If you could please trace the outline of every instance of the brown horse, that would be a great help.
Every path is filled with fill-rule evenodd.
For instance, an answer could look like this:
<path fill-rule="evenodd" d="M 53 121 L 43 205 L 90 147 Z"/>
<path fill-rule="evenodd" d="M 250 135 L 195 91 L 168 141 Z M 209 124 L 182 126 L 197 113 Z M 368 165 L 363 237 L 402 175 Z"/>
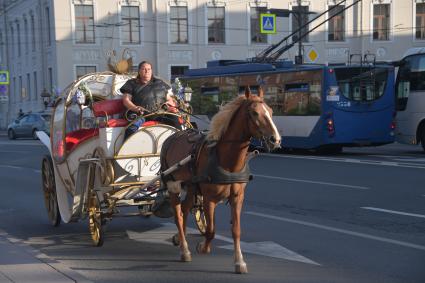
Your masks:
<path fill-rule="evenodd" d="M 198 244 L 197 250 L 201 253 L 210 253 L 215 231 L 214 211 L 217 204 L 224 199 L 228 199 L 231 205 L 231 212 L 232 234 L 234 242 L 234 261 L 236 273 L 247 273 L 247 267 L 242 255 L 240 244 L 240 216 L 244 198 L 244 192 L 246 185 L 250 178 L 249 169 L 247 165 L 248 157 L 248 149 L 251 137 L 264 138 L 269 148 L 274 149 L 280 146 L 280 136 L 272 119 L 272 111 L 263 100 L 263 92 L 260 88 L 258 96 L 252 95 L 248 87 L 243 95 L 225 105 L 212 119 L 209 134 L 204 138 L 196 138 L 200 135 L 193 131 L 186 131 L 178 132 L 165 141 L 161 151 L 161 171 L 165 170 L 190 154 L 194 156 L 192 163 L 184 166 L 166 177 L 165 181 L 170 195 L 172 206 L 174 210 L 182 261 L 191 261 L 191 256 L 186 239 L 185 233 L 187 216 L 194 202 L 194 197 L 199 194 L 203 196 L 203 207 L 207 224 L 204 242 Z M 187 193 L 185 199 L 181 203 L 179 195 L 183 187 Z"/>

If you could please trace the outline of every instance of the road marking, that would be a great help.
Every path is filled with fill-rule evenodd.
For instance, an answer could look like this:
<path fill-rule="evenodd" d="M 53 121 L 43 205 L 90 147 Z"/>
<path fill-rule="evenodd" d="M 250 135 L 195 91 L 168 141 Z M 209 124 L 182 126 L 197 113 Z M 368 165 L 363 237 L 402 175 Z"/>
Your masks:
<path fill-rule="evenodd" d="M 31 151 L 18 151 L 12 150 L 8 150 L 6 151 L 0 151 L 0 153 L 28 153 Z"/>
<path fill-rule="evenodd" d="M 360 186 L 350 185 L 334 183 L 325 182 L 317 181 L 313 181 L 300 179 L 290 178 L 281 177 L 271 176 L 266 175 L 254 174 L 254 177 L 258 177 L 265 178 L 281 180 L 289 181 L 298 182 L 308 183 L 325 185 L 330 186 L 340 187 L 356 189 L 367 190 L 371 188 Z"/>
<path fill-rule="evenodd" d="M 263 156 L 278 158 L 286 158 L 301 159 L 318 160 L 322 161 L 341 162 L 345 163 L 364 164 L 372 165 L 385 166 L 399 167 L 408 168 L 425 169 L 425 165 L 416 164 L 412 164 L 397 162 L 382 161 L 368 160 L 364 160 L 349 158 L 322 157 L 307 156 L 301 155 L 303 156 L 283 155 L 276 154 L 270 153 L 261 153 L 262 157 Z"/>
<path fill-rule="evenodd" d="M 20 142 L 12 141 L 8 142 L 0 141 L 0 145 L 15 146 L 44 146 L 41 142 L 37 141 Z"/>
<path fill-rule="evenodd" d="M 410 216 L 414 217 L 425 218 L 425 215 L 418 214 L 412 213 L 410 213 L 399 211 L 390 210 L 378 208 L 372 207 L 360 207 L 363 209 L 371 210 L 376 211 L 389 213 L 401 215 Z"/>
<path fill-rule="evenodd" d="M 41 173 L 41 170 L 37 169 L 30 168 L 26 167 L 14 166 L 10 165 L 6 165 L 0 164 L 0 168 L 7 168 L 17 170 L 15 169 L 20 170 L 30 170 L 36 173 Z"/>
<path fill-rule="evenodd" d="M 399 158 L 393 159 L 398 161 L 413 162 L 425 162 L 425 158 L 411 158 L 405 157 L 407 158 Z"/>
<path fill-rule="evenodd" d="M 260 217 L 281 221 L 286 222 L 298 224 L 324 230 L 336 232 L 348 235 L 353 236 L 384 242 L 397 245 L 411 248 L 419 250 L 425 251 L 425 246 L 415 244 L 407 242 L 386 238 L 380 237 L 358 232 L 337 228 L 332 227 L 313 223 L 304 221 L 295 220 L 287 218 L 260 213 L 249 211 L 246 212 L 246 214 L 254 215 Z"/>
<path fill-rule="evenodd" d="M 316 265 L 321 265 L 280 245 L 271 241 L 255 242 L 250 243 L 241 241 L 241 248 L 243 252 L 265 256 L 301 262 Z M 170 223 L 162 223 L 162 226 L 158 228 L 143 232 L 138 232 L 127 230 L 127 234 L 129 238 L 136 241 L 158 244 L 172 245 L 171 239 L 176 232 L 175 224 Z M 232 244 L 228 245 L 218 246 L 220 248 L 230 250 L 234 250 L 233 241 L 234 239 L 216 234 L 214 238 Z M 199 235 L 199 231 L 195 229 L 187 227 L 186 232 L 189 234 L 195 234 Z"/>

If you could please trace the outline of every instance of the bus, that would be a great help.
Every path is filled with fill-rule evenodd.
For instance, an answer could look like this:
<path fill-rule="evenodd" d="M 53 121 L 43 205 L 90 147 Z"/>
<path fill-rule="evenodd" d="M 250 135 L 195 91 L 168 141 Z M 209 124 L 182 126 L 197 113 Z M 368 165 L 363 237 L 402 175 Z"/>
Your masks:
<path fill-rule="evenodd" d="M 396 141 L 405 144 L 412 144 L 416 145 L 421 144 L 425 152 L 425 48 L 411 48 L 406 52 L 401 61 L 397 62 L 398 68 L 395 90 L 396 92 L 396 107 L 397 111 L 396 122 Z"/>
<path fill-rule="evenodd" d="M 265 101 L 273 110 L 273 119 L 282 137 L 281 145 L 283 149 L 310 149 L 334 153 L 341 151 L 343 147 L 371 146 L 383 145 L 394 142 L 395 114 L 394 85 L 394 66 L 387 64 L 365 64 L 337 65 L 333 66 L 308 64 L 295 65 L 292 61 L 282 60 L 271 63 L 259 63 L 240 60 L 209 61 L 206 68 L 188 69 L 180 79 L 184 84 L 191 87 L 193 91 L 191 105 L 196 118 L 192 120 L 202 129 L 208 128 L 208 121 L 218 110 L 221 106 L 243 92 L 248 85 L 254 93 L 261 86 L 265 91 Z"/>

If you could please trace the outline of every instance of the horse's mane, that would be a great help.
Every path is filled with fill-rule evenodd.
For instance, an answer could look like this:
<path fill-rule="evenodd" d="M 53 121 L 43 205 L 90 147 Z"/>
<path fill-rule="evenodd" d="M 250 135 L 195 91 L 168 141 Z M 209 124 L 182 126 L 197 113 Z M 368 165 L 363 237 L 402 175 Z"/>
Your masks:
<path fill-rule="evenodd" d="M 228 128 L 233 115 L 239 108 L 246 99 L 246 96 L 239 96 L 230 102 L 224 105 L 217 114 L 214 115 L 211 121 L 210 128 L 207 138 L 208 141 L 218 141 L 226 131 Z"/>

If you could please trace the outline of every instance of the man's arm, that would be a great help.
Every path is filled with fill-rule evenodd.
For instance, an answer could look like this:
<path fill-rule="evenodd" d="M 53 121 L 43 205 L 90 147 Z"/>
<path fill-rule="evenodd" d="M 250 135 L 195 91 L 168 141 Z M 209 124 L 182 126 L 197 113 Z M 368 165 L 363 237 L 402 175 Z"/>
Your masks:
<path fill-rule="evenodd" d="M 166 104 L 168 108 L 168 111 L 175 113 L 178 112 L 178 105 L 174 98 L 172 97 L 173 93 L 172 94 L 172 89 L 170 88 L 167 93 L 166 96 Z"/>
<path fill-rule="evenodd" d="M 142 113 L 144 109 L 144 108 L 140 106 L 136 106 L 132 101 L 132 97 L 130 94 L 126 93 L 124 93 L 122 98 L 124 106 L 128 109 L 136 113 Z"/>

